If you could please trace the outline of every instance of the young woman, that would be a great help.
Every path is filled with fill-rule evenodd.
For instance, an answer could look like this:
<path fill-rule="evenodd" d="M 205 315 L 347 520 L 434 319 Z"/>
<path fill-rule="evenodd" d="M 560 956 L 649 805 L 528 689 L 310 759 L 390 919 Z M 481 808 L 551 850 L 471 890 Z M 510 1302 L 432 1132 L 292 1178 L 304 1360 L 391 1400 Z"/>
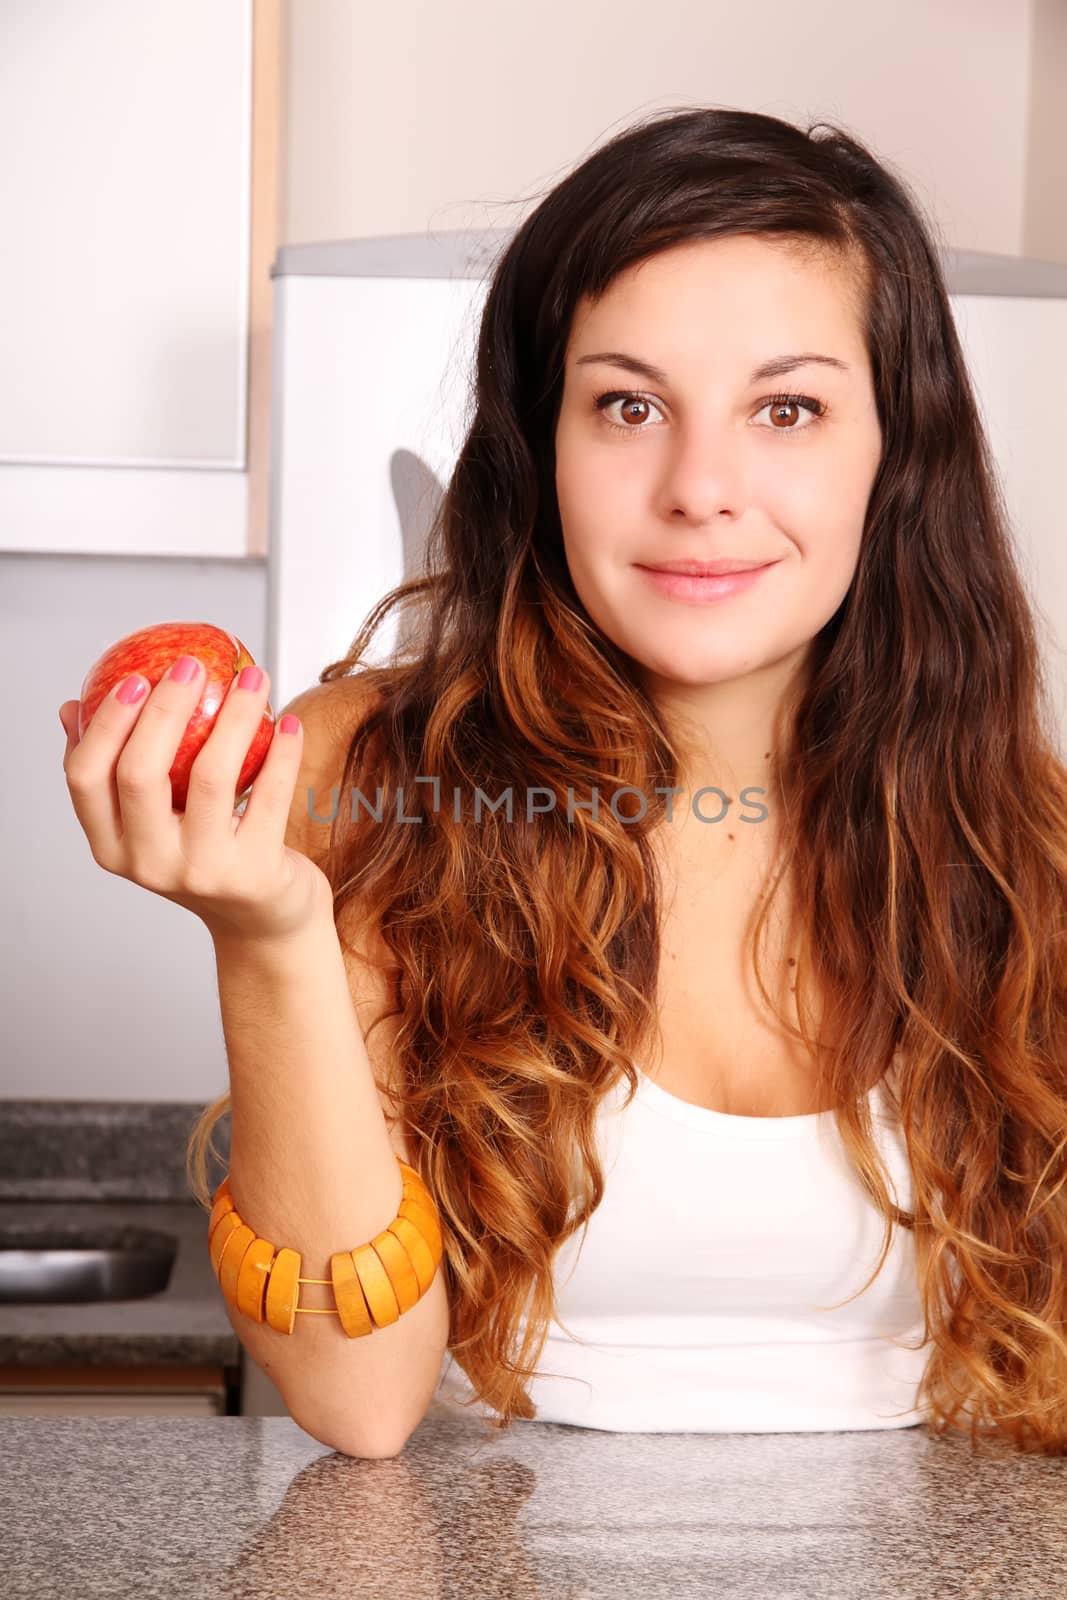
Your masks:
<path fill-rule="evenodd" d="M 185 819 L 168 812 L 167 763 L 198 690 L 161 682 L 141 711 L 107 704 L 65 766 L 100 861 L 200 914 L 215 940 L 231 1090 L 203 1112 L 190 1142 L 190 1180 L 206 1209 L 205 1150 L 218 1117 L 231 1111 L 230 1199 L 251 1234 L 302 1253 L 301 1310 L 334 1307 L 332 1261 L 384 1232 L 405 1196 L 439 1215 L 441 1265 L 413 1303 L 357 1339 L 324 1314 L 284 1331 L 233 1309 L 236 1333 L 310 1432 L 350 1454 L 396 1453 L 437 1394 L 473 1404 L 497 1427 L 523 1417 L 634 1431 L 768 1431 L 927 1426 L 1009 1437 L 1021 1451 L 1067 1451 L 1067 1025 L 1063 920 L 1066 798 L 1029 610 L 929 226 L 902 181 L 841 129 L 699 107 L 651 116 L 597 150 L 532 211 L 494 264 L 478 340 L 473 416 L 431 534 L 425 573 L 386 595 L 343 658 L 297 701 L 299 738 L 278 737 L 241 820 L 225 798 L 268 689 L 230 697 L 195 769 Z M 363 660 L 380 622 L 396 604 L 422 607 L 411 645 L 377 668 Z"/>

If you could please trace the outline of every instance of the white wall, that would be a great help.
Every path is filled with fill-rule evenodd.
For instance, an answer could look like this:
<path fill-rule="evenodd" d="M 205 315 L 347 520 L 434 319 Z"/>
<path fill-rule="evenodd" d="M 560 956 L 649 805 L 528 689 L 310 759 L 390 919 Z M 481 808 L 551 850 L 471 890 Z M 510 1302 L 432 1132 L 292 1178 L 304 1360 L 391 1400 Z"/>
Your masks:
<path fill-rule="evenodd" d="M 848 0 L 766 1 L 747 10 L 728 0 L 649 5 L 632 0 L 510 9 L 484 0 L 378 8 L 337 0 L 300 0 L 289 8 L 283 242 L 412 231 L 514 226 L 538 195 L 632 116 L 670 104 L 721 103 L 793 117 L 838 117 L 910 174 L 949 246 L 1026 254 L 1030 237 L 1067 245 L 1052 197 L 1063 160 L 1042 142 L 1043 130 L 1061 128 L 1050 49 L 1067 61 L 1067 42 L 1045 0 L 902 0 L 888 8 Z M 101 647 L 154 619 L 206 619 L 226 624 L 259 656 L 265 651 L 265 572 L 263 562 L 0 555 L 0 672 L 4 686 L 0 995 L 5 1023 L 0 1096 L 208 1100 L 227 1086 L 210 942 L 200 923 L 172 905 L 99 870 L 71 810 L 60 765 L 64 741 L 55 709 L 77 694 L 85 671 Z M 71 211 L 74 201 L 56 192 L 47 203 Z"/>
<path fill-rule="evenodd" d="M 1066 10 L 1058 0 L 897 0 L 890 6 L 863 0 L 763 0 L 745 7 L 734 0 L 544 0 L 536 6 L 510 7 L 493 0 L 360 7 L 347 0 L 289 0 L 286 82 L 288 160 L 283 192 L 287 243 L 398 232 L 513 226 L 526 204 L 636 115 L 683 103 L 728 105 L 800 121 L 812 117 L 839 118 L 909 174 L 954 247 L 1025 255 L 1032 30 L 1040 24 L 1042 50 L 1038 65 L 1048 86 L 1034 132 L 1039 138 L 1052 114 L 1055 55 L 1054 10 Z"/>
<path fill-rule="evenodd" d="M 3 782 L 0 786 L 0 992 L 5 1035 L 0 1053 L 0 1097 L 208 1101 L 228 1087 L 212 945 L 204 925 L 181 908 L 98 867 L 71 807 L 62 768 L 65 737 L 56 711 L 63 701 L 78 697 L 86 670 L 109 643 L 143 625 L 164 620 L 216 621 L 238 635 L 258 660 L 265 655 L 266 568 L 262 560 L 203 561 L 13 555 L 0 559 L 0 676 L 4 684 Z"/>

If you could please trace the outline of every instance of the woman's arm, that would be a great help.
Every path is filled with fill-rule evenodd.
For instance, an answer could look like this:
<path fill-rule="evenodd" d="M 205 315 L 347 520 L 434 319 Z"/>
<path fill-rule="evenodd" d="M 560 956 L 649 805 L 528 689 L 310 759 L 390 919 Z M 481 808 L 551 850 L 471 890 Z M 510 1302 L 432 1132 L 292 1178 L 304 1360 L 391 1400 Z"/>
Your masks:
<path fill-rule="evenodd" d="M 331 917 L 286 940 L 255 944 L 213 935 L 232 1100 L 230 1182 L 236 1212 L 259 1236 L 301 1252 L 300 1276 L 328 1279 L 330 1254 L 367 1243 L 398 1215 L 402 1178 L 396 1155 L 411 1160 L 401 1128 L 389 1126 L 356 1009 L 385 994 L 385 981 L 369 968 L 349 967 Z M 298 1316 L 290 1336 L 226 1308 L 242 1347 L 273 1381 L 295 1421 L 320 1441 L 349 1455 L 395 1455 L 423 1417 L 433 1396 L 447 1344 L 449 1318 L 443 1261 L 425 1295 L 393 1324 L 350 1339 L 335 1316 Z M 337 759 L 337 725 L 320 688 L 298 698 L 292 707 L 305 723 L 305 753 L 285 842 L 312 855 L 306 791 L 335 780 L 323 776 Z M 302 1285 L 301 1304 L 331 1306 L 331 1288 Z M 386 1088 L 393 1082 L 386 1057 Z"/>

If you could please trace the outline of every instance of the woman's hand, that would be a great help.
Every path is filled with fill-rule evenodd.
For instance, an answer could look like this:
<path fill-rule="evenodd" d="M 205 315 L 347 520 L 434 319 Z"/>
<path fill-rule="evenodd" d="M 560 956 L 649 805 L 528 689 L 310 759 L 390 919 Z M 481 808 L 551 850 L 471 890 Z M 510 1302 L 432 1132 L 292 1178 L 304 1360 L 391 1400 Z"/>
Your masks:
<path fill-rule="evenodd" d="M 167 675 L 136 703 L 126 705 L 116 698 L 118 686 L 105 697 L 79 741 L 77 731 L 79 701 L 66 701 L 58 710 L 67 738 L 63 767 L 75 812 L 98 865 L 190 910 L 202 920 L 212 933 L 260 941 L 290 936 L 325 915 L 332 920 L 333 894 L 328 878 L 307 856 L 286 846 L 285 835 L 303 748 L 303 728 L 284 734 L 278 725 L 242 815 L 235 810 L 235 784 L 270 694 L 267 673 L 255 691 L 232 686 L 192 767 L 185 813 L 174 811 L 169 774 L 185 729 L 204 689 L 204 668 L 200 663 L 196 677 L 186 685 Z"/>

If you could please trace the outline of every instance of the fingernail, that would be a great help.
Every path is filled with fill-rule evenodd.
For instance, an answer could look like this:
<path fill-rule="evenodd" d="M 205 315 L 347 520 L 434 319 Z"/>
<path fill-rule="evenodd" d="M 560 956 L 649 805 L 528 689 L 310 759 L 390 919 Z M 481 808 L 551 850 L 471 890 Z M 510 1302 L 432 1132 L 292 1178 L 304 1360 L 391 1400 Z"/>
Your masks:
<path fill-rule="evenodd" d="M 241 671 L 237 680 L 237 687 L 244 690 L 258 690 L 263 680 L 263 671 L 256 665 L 247 665 Z"/>
<path fill-rule="evenodd" d="M 132 704 L 140 699 L 148 688 L 147 681 L 142 677 L 136 674 L 127 678 L 121 685 L 116 694 L 116 700 L 125 705 Z"/>
<path fill-rule="evenodd" d="M 171 669 L 170 676 L 174 681 L 184 684 L 190 683 L 197 675 L 199 668 L 199 662 L 195 657 L 187 655 L 178 659 Z"/>

